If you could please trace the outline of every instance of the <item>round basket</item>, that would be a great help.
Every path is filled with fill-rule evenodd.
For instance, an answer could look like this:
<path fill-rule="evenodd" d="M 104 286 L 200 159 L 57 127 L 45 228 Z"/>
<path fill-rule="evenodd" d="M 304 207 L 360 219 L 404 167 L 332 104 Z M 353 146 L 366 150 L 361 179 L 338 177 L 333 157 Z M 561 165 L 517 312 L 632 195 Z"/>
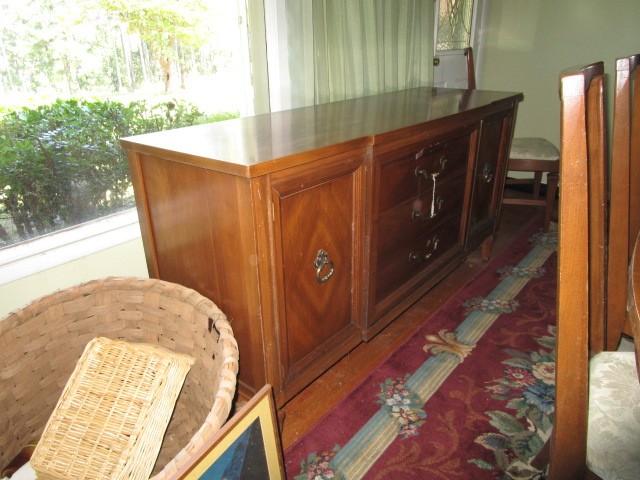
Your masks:
<path fill-rule="evenodd" d="M 157 344 L 194 357 L 195 361 L 187 377 L 167 430 L 154 471 L 154 480 L 175 478 L 175 473 L 189 462 L 191 453 L 207 442 L 224 423 L 230 411 L 235 392 L 238 367 L 238 349 L 232 330 L 225 316 L 215 304 L 195 291 L 179 285 L 154 279 L 109 278 L 86 283 L 42 297 L 0 321 L 0 447 L 0 471 L 27 445 L 36 443 L 64 387 L 87 343 L 98 336 L 129 341 Z"/>

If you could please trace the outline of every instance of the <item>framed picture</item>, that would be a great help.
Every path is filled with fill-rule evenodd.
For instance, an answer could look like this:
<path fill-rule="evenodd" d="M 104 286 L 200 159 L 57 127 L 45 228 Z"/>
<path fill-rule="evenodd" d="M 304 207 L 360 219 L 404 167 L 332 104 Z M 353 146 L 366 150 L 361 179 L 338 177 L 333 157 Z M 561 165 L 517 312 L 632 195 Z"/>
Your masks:
<path fill-rule="evenodd" d="M 183 480 L 285 480 L 282 458 L 282 453 L 278 431 L 271 385 L 266 385 L 251 399 L 223 426 L 209 446 L 197 454 L 193 463 L 179 478 Z"/>

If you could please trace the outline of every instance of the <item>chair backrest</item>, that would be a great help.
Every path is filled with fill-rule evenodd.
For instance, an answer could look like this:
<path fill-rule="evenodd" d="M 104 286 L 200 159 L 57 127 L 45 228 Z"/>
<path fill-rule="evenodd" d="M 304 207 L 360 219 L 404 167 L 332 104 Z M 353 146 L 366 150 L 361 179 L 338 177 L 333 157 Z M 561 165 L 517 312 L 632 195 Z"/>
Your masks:
<path fill-rule="evenodd" d="M 476 84 L 475 69 L 474 62 L 473 51 L 472 47 L 468 47 L 464 49 L 464 54 L 466 58 L 467 74 L 468 83 L 467 84 L 467 88 L 472 90 L 476 90 Z"/>
<path fill-rule="evenodd" d="M 562 180 L 559 211 L 556 386 L 555 418 L 550 455 L 550 479 L 580 479 L 585 470 L 588 395 L 589 325 L 604 325 L 606 292 L 605 275 L 606 239 L 607 169 L 605 137 L 606 127 L 604 112 L 604 71 L 602 61 L 579 69 L 562 73 L 560 80 L 561 114 L 561 153 L 560 176 Z"/>
<path fill-rule="evenodd" d="M 640 234 L 636 239 L 629 270 L 628 305 L 630 328 L 634 338 L 637 375 L 640 382 Z"/>
<path fill-rule="evenodd" d="M 632 56 L 617 59 L 613 125 L 611 169 L 610 217 L 609 230 L 608 291 L 608 308 L 605 349 L 616 350 L 627 316 L 627 303 L 628 267 L 636 237 L 640 228 L 640 53 Z"/>

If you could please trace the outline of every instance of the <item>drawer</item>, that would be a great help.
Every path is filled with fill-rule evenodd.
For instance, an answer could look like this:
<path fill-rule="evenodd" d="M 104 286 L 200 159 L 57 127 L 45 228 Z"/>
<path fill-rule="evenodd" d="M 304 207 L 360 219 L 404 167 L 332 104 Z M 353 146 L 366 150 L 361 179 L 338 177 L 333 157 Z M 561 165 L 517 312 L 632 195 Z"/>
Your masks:
<path fill-rule="evenodd" d="M 379 256 L 383 256 L 402 245 L 410 242 L 417 237 L 434 228 L 445 219 L 455 216 L 460 219 L 464 198 L 465 178 L 464 171 L 460 171 L 456 176 L 436 184 L 435 196 L 431 188 L 419 197 L 407 200 L 380 214 L 377 220 L 377 243 L 376 250 Z"/>
<path fill-rule="evenodd" d="M 465 135 L 443 142 L 437 143 L 419 144 L 407 147 L 380 158 L 379 168 L 378 213 L 383 212 L 409 199 L 419 196 L 432 189 L 433 183 L 443 181 L 458 175 L 466 170 L 469 144 L 469 136 Z"/>
<path fill-rule="evenodd" d="M 460 245 L 459 233 L 460 229 L 461 212 L 457 211 L 445 217 L 439 225 L 390 251 L 384 254 L 378 255 L 376 275 L 377 280 L 375 290 L 375 303 L 378 303 L 401 286 L 415 275 L 431 267 L 439 257 L 452 248 Z"/>

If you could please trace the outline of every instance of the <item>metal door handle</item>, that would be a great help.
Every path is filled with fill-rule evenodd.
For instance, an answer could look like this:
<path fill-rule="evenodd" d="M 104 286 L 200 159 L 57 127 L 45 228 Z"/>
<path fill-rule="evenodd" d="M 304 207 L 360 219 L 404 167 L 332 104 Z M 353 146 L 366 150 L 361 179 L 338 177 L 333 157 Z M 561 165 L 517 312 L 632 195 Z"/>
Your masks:
<path fill-rule="evenodd" d="M 316 270 L 315 273 L 317 283 L 325 283 L 332 277 L 335 272 L 334 265 L 328 254 L 325 250 L 321 249 L 317 252 L 313 265 Z"/>
<path fill-rule="evenodd" d="M 494 176 L 489 165 L 490 164 L 485 163 L 483 168 L 482 175 L 482 176 L 486 183 L 491 183 L 492 179 L 493 181 Z"/>

